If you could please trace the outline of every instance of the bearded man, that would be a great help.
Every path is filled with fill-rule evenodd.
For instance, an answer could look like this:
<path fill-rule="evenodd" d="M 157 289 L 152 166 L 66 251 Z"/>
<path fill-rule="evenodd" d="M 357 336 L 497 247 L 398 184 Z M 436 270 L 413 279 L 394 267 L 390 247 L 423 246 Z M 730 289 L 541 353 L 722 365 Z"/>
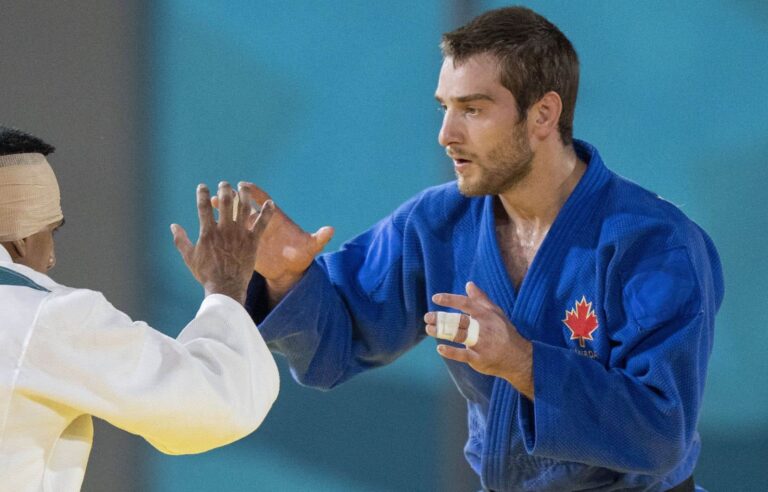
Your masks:
<path fill-rule="evenodd" d="M 469 435 L 464 454 L 485 490 L 536 491 L 694 490 L 693 472 L 701 447 L 696 429 L 713 338 L 714 318 L 724 295 L 720 261 L 710 238 L 675 206 L 608 170 L 595 147 L 572 137 L 579 73 L 578 58 L 570 42 L 553 24 L 529 9 L 514 7 L 490 11 L 442 38 L 443 61 L 435 97 L 445 113 L 438 140 L 453 161 L 457 181 L 425 190 L 337 252 L 314 259 L 333 233 L 325 227 L 310 236 L 279 211 L 262 237 L 247 305 L 272 349 L 285 355 L 300 383 L 329 389 L 364 371 L 390 362 L 429 335 L 438 338 L 437 348 L 467 404 Z M 258 201 L 269 199 L 265 192 L 250 184 L 251 196 Z"/>

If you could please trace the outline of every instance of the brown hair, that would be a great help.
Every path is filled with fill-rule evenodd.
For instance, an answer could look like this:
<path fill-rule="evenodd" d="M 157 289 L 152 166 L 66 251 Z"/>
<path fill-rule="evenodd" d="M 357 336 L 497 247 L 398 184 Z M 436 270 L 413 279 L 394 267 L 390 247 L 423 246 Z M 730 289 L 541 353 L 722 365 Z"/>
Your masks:
<path fill-rule="evenodd" d="M 549 91 L 556 91 L 561 98 L 563 106 L 558 125 L 559 132 L 564 145 L 569 145 L 572 141 L 574 112 L 578 88 L 579 70 L 578 57 L 571 43 L 559 29 L 542 16 L 525 7 L 507 7 L 486 12 L 456 30 L 443 35 L 441 45 L 443 56 L 453 58 L 453 63 L 458 65 L 475 55 L 488 53 L 497 57 L 500 63 L 500 81 L 515 97 L 522 119 L 524 119 L 528 109 Z"/>

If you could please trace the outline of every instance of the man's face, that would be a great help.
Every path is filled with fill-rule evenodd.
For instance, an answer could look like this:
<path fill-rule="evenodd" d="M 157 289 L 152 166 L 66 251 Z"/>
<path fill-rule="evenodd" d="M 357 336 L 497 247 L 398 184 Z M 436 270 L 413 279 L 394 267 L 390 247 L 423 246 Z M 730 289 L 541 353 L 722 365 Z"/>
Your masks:
<path fill-rule="evenodd" d="M 514 95 L 500 83 L 499 63 L 493 55 L 481 54 L 472 57 L 455 67 L 452 58 L 446 58 L 443 63 L 436 92 L 436 98 L 444 110 L 444 117 L 438 140 L 453 160 L 460 191 L 467 196 L 499 194 L 512 188 L 528 175 L 531 169 L 533 157 L 528 138 L 525 119 L 519 114 Z"/>
<path fill-rule="evenodd" d="M 53 268 L 56 262 L 53 234 L 61 226 L 64 221 L 59 221 L 48 226 L 37 233 L 30 236 L 25 239 L 25 253 L 23 258 L 14 260 L 39 272 L 44 273 Z"/>

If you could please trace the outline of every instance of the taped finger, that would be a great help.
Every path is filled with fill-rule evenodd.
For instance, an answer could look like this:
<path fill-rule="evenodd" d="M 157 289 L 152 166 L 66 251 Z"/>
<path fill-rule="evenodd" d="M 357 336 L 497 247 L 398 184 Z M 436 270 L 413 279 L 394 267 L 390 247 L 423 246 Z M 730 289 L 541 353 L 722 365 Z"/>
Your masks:
<path fill-rule="evenodd" d="M 460 313 L 454 313 L 439 311 L 436 314 L 436 338 L 445 340 L 454 341 L 458 332 L 461 315 Z"/>
<path fill-rule="evenodd" d="M 479 322 L 475 319 L 470 316 L 469 319 L 469 324 L 467 330 L 467 337 L 463 344 L 467 347 L 473 347 L 477 342 L 479 338 Z"/>

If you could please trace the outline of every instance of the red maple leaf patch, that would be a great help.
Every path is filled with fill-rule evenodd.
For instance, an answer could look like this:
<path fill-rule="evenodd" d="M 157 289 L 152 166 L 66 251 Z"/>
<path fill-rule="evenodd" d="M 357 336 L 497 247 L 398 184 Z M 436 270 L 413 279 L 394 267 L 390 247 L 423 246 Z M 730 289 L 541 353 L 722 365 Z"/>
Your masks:
<path fill-rule="evenodd" d="M 581 301 L 575 302 L 575 308 L 566 312 L 566 317 L 562 322 L 572 331 L 570 340 L 578 339 L 580 347 L 585 347 L 585 340 L 593 341 L 592 334 L 598 327 L 598 322 L 595 314 L 592 308 L 592 303 L 586 301 L 585 296 L 583 296 Z"/>

